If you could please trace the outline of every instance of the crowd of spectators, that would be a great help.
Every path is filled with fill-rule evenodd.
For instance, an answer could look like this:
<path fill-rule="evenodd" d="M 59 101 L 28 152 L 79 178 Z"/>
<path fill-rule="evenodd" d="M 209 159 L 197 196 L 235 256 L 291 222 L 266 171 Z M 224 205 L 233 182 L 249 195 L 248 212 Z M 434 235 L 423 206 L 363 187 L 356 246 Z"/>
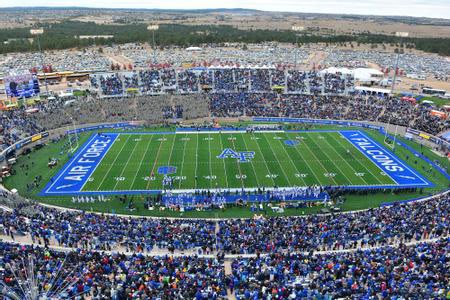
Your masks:
<path fill-rule="evenodd" d="M 13 243 L 0 242 L 0 280 L 16 293 L 21 293 L 20 285 L 26 284 L 22 276 L 31 263 L 39 281 L 38 288 L 40 292 L 59 297 L 72 297 L 82 295 L 96 299 L 176 298 L 201 299 L 220 299 L 232 294 L 238 299 L 358 298 L 444 298 L 450 296 L 449 283 L 450 244 L 449 233 L 450 197 L 446 195 L 427 200 L 358 212 L 300 217 L 266 218 L 261 216 L 247 220 L 231 219 L 226 221 L 149 219 L 113 216 L 61 210 L 39 206 L 24 200 L 14 199 L 16 206 L 12 209 L 2 208 L 0 219 L 3 236 L 9 236 Z M 223 253 L 254 254 L 243 258 L 235 255 L 227 272 Z M 186 256 L 172 256 L 172 250 L 190 250 L 200 248 L 198 257 L 195 251 Z M 19 236 L 30 236 L 34 246 L 15 244 Z M 147 256 L 152 247 L 158 247 L 163 254 L 159 256 Z M 216 258 L 203 258 L 204 254 L 213 253 L 214 247 L 218 250 Z M 60 252 L 51 249 L 59 245 L 70 249 Z M 9 197 L 2 192 L 1 199 Z M 3 206 L 11 201 L 1 201 Z M 118 253 L 128 251 L 127 255 Z"/>
<path fill-rule="evenodd" d="M 448 119 L 443 119 L 437 116 L 433 116 L 431 112 L 435 107 L 420 104 L 416 104 L 396 98 L 382 98 L 374 96 L 353 95 L 349 96 L 312 95 L 296 94 L 281 94 L 273 93 L 214 93 L 210 95 L 210 111 L 213 116 L 218 117 L 260 116 L 271 117 L 290 117 L 324 119 L 336 119 L 370 121 L 377 121 L 411 127 L 436 135 L 450 128 L 450 123 Z"/>
<path fill-rule="evenodd" d="M 203 251 L 212 251 L 215 240 L 215 223 L 208 221 L 173 220 L 140 218 L 125 218 L 112 216 L 63 211 L 35 205 L 31 209 L 26 206 L 11 212 L 3 211 L 0 216 L 3 232 L 8 236 L 30 236 L 33 242 L 45 245 L 54 244 L 65 247 L 100 250 L 126 250 L 136 252 L 151 251 L 155 248 L 160 249 L 177 250 L 194 249 L 199 248 Z M 22 208 L 27 209 L 22 213 Z"/>
<path fill-rule="evenodd" d="M 450 211 L 450 199 L 448 195 L 440 199 L 415 203 L 408 205 L 399 205 L 346 214 L 315 215 L 299 218 L 294 217 L 274 218 L 262 218 L 235 220 L 225 220 L 219 222 L 220 229 L 217 235 L 217 248 L 225 252 L 238 254 L 253 253 L 267 253 L 284 250 L 293 251 L 356 249 L 360 247 L 388 245 L 396 241 L 407 242 L 424 239 L 441 237 L 449 234 L 448 216 Z"/>
<path fill-rule="evenodd" d="M 116 73 L 95 74 L 91 76 L 91 88 L 98 92 L 100 96 L 129 96 L 128 88 L 137 88 L 140 94 L 148 94 L 175 93 L 179 94 L 198 93 L 205 91 L 218 92 L 271 92 L 276 89 L 281 92 L 309 94 L 346 95 L 354 92 L 354 79 L 349 75 L 323 74 L 313 71 L 301 71 L 279 68 L 247 68 L 225 67 L 185 69 L 180 70 L 172 68 L 152 68 L 144 71 L 134 72 L 125 71 Z"/>
<path fill-rule="evenodd" d="M 80 98 L 69 105 L 65 105 L 63 100 L 40 105 L 39 112 L 31 115 L 26 118 L 27 122 L 34 122 L 40 125 L 40 128 L 47 130 L 70 125 L 74 123 L 77 125 L 104 122 L 112 122 L 131 121 L 135 120 L 144 121 L 148 124 L 162 123 L 168 118 L 181 118 L 192 119 L 204 117 L 209 115 L 208 108 L 208 102 L 206 96 L 201 94 L 194 94 L 190 95 L 174 95 L 142 96 L 123 98 L 99 98 L 90 96 L 85 98 Z M 168 107 L 171 114 L 165 116 Z"/>
<path fill-rule="evenodd" d="M 226 274 L 223 258 L 200 258 L 196 256 L 146 256 L 141 254 L 129 255 L 78 250 L 64 252 L 38 247 L 4 243 L 0 243 L 0 278 L 5 286 L 11 290 L 9 296 L 24 297 L 23 286 L 30 284 L 37 287 L 37 293 L 60 298 L 88 297 L 92 299 L 208 299 L 227 299 L 227 290 L 238 299 L 331 299 L 338 298 L 445 299 L 450 296 L 449 275 L 450 238 L 436 241 L 407 246 L 403 244 L 396 247 L 389 246 L 375 249 L 334 253 L 306 254 L 274 253 L 246 258 L 235 258 L 231 263 L 231 274 Z M 31 270 L 36 274 L 26 274 L 26 270 Z M 32 275 L 36 275 L 36 281 L 32 282 Z M 32 266 L 24 265 L 31 262 Z"/>
<path fill-rule="evenodd" d="M 340 214 L 313 215 L 302 217 L 260 217 L 252 219 L 237 219 L 221 220 L 217 222 L 198 220 L 176 220 L 120 217 L 78 212 L 67 212 L 35 205 L 30 208 L 26 206 L 10 211 L 3 211 L 0 215 L 0 222 L 5 236 L 29 236 L 34 242 L 47 245 L 52 244 L 74 248 L 105 250 L 126 250 L 135 252 L 152 251 L 152 249 L 184 250 L 188 249 L 209 253 L 216 251 L 236 254 L 259 253 L 269 253 L 279 251 L 311 251 L 351 249 L 389 245 L 399 242 L 409 242 L 449 236 L 450 197 L 448 195 L 429 200 L 407 204 L 400 204 L 359 212 Z"/>
<path fill-rule="evenodd" d="M 20 108 L 15 110 L 7 111 L 2 112 L 2 115 L 0 119 L 0 150 L 3 150 L 18 141 L 39 132 L 43 129 L 38 123 L 33 120 L 30 120 L 29 115 L 24 108 Z"/>
<path fill-rule="evenodd" d="M 107 73 L 103 74 L 96 74 L 90 77 L 91 82 L 91 86 L 95 88 L 100 89 L 101 93 L 106 96 L 120 96 L 124 95 L 124 77 L 127 78 L 125 81 L 127 83 L 133 82 L 132 78 L 128 79 L 128 73 L 121 73 L 119 76 L 119 73 Z"/>
<path fill-rule="evenodd" d="M 106 98 L 89 95 L 85 97 L 79 97 L 68 105 L 64 100 L 51 100 L 33 105 L 37 110 L 31 112 L 24 107 L 4 112 L 0 121 L 1 138 L 0 142 L 3 149 L 24 138 L 43 131 L 60 127 L 103 122 L 114 122 L 140 120 L 150 124 L 160 123 L 173 119 L 196 119 L 210 116 L 217 117 L 234 117 L 249 116 L 313 118 L 318 119 L 336 119 L 370 121 L 376 121 L 410 127 L 435 135 L 450 129 L 450 120 L 432 115 L 433 106 L 412 103 L 395 97 L 391 98 L 382 98 L 374 96 L 354 95 L 349 96 L 307 95 L 295 93 L 281 94 L 274 92 L 220 92 L 207 94 L 203 93 L 151 95 Z M 188 78 L 186 84 L 186 90 L 192 91 Z M 135 78 L 135 72 L 129 78 L 131 86 Z"/>
<path fill-rule="evenodd" d="M 232 275 L 227 278 L 228 287 L 233 291 L 237 299 L 448 299 L 450 295 L 450 237 L 431 243 L 422 243 L 411 246 L 386 247 L 375 249 L 343 253 L 307 254 L 272 253 L 266 256 L 259 256 L 252 258 L 238 258 L 232 261 Z"/>
<path fill-rule="evenodd" d="M 214 299 L 224 299 L 226 295 L 225 280 L 223 261 L 215 258 L 199 258 L 195 256 L 174 257 L 170 256 L 146 256 L 139 254 L 128 256 L 121 254 L 110 254 L 103 252 L 78 251 L 61 252 L 39 247 L 11 244 L 0 242 L 0 279 L 11 291 L 8 296 L 12 299 L 26 299 L 33 288 L 38 295 L 44 295 L 52 299 L 110 299 L 114 300 L 129 299 L 194 299 L 199 300 Z"/>
<path fill-rule="evenodd" d="M 234 117 L 249 116 L 313 118 L 318 119 L 338 119 L 368 121 L 375 121 L 399 125 L 414 128 L 435 135 L 450 129 L 450 120 L 432 114 L 434 106 L 419 104 L 414 104 L 396 97 L 390 98 L 384 98 L 354 94 L 349 96 L 312 95 L 291 92 L 286 94 L 281 94 L 274 92 L 214 92 L 209 94 L 204 93 L 173 94 L 104 98 L 92 94 L 85 97 L 79 97 L 68 105 L 65 100 L 57 99 L 38 103 L 34 105 L 35 110 L 31 111 L 24 107 L 4 112 L 0 121 L 0 142 L 3 149 L 24 138 L 43 131 L 60 127 L 103 122 L 114 122 L 140 120 L 150 124 L 160 123 L 173 119 L 194 119 L 211 116 L 216 117 Z M 197 84 L 191 85 L 190 75 L 186 75 L 185 85 L 185 91 L 194 91 Z M 136 73 L 130 73 L 128 80 L 130 88 L 136 81 Z"/>

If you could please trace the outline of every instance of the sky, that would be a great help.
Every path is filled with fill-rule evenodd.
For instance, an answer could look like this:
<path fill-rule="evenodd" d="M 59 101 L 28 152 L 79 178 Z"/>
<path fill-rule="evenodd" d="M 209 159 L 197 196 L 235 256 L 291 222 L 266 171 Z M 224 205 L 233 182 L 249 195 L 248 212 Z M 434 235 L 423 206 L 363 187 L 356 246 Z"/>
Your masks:
<path fill-rule="evenodd" d="M 19 6 L 70 6 L 108 8 L 150 8 L 173 9 L 194 9 L 217 8 L 245 8 L 272 11 L 300 12 L 321 13 L 338 13 L 372 15 L 391 15 L 425 17 L 442 18 L 450 19 L 450 0 L 340 0 L 240 0 L 213 1 L 201 0 L 167 0 L 163 1 L 121 0 L 48 0 L 0 0 L 0 7 Z"/>

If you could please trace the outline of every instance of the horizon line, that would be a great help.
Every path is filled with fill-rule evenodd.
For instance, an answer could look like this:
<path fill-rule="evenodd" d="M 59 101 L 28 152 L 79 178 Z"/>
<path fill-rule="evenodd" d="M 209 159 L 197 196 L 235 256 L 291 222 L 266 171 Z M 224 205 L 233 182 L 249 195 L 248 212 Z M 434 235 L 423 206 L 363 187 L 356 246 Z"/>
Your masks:
<path fill-rule="evenodd" d="M 396 15 L 374 14 L 343 13 L 321 12 L 312 12 L 273 10 L 264 10 L 252 8 L 239 7 L 227 8 L 222 7 L 214 8 L 209 7 L 203 8 L 151 8 L 137 7 L 133 8 L 129 7 L 101 7 L 79 6 L 67 6 L 65 5 L 61 6 L 55 5 L 57 6 L 0 6 L 0 11 L 6 9 L 28 9 L 32 8 L 39 9 L 75 9 L 98 10 L 133 10 L 137 11 L 141 10 L 154 11 L 171 11 L 175 12 L 192 11 L 203 11 L 207 10 L 214 11 L 230 11 L 237 10 L 258 12 L 267 13 L 279 13 L 294 14 L 317 15 L 346 16 L 354 16 L 377 17 L 391 17 L 406 18 L 423 19 L 446 20 L 450 21 L 450 18 L 403 15 Z"/>

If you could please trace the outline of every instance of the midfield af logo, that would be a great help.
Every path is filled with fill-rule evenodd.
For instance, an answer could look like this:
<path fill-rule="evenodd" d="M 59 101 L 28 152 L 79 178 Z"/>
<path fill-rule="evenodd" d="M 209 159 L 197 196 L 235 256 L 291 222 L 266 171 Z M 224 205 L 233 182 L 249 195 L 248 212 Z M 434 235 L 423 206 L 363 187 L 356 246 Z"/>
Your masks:
<path fill-rule="evenodd" d="M 233 158 L 238 159 L 239 162 L 248 162 L 252 159 L 254 158 L 255 152 L 250 151 L 238 152 L 234 151 L 233 149 L 227 148 L 223 150 L 223 151 L 217 158 L 223 159 L 228 158 Z"/>

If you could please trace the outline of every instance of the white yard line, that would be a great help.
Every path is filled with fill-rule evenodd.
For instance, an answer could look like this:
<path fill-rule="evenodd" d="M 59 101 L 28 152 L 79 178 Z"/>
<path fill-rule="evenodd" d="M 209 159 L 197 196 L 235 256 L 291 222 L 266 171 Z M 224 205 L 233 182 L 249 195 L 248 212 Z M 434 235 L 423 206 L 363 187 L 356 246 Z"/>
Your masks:
<path fill-rule="evenodd" d="M 162 143 L 163 145 L 164 140 L 161 140 L 160 143 L 152 168 L 150 175 L 150 176 L 154 176 L 154 170 L 157 164 L 159 155 L 161 149 Z M 151 182 L 151 180 L 148 180 L 146 187 L 146 189 L 147 191 Z M 165 134 L 164 136 L 163 134 L 161 139 L 163 139 L 165 138 Z"/>
<path fill-rule="evenodd" d="M 226 167 L 225 161 L 223 158 L 222 161 L 224 169 L 226 182 L 227 188 L 229 188 L 228 177 Z M 224 148 L 224 147 L 221 137 L 218 139 L 220 140 L 222 151 Z"/>
<path fill-rule="evenodd" d="M 296 146 L 295 149 L 296 151 L 302 159 L 306 164 L 308 168 L 309 169 L 310 169 L 312 174 L 315 178 L 318 184 L 320 184 L 320 182 L 319 178 L 314 171 L 313 167 L 312 169 L 311 167 L 307 161 L 303 156 L 302 154 Z M 301 142 L 302 143 L 304 143 L 302 139 Z"/>
<path fill-rule="evenodd" d="M 172 155 L 173 151 L 176 138 L 175 134 L 173 140 L 173 142 L 172 143 L 170 152 L 168 160 L 167 166 L 170 166 Z M 163 190 L 165 189 L 163 184 L 162 188 Z"/>
<path fill-rule="evenodd" d="M 293 165 L 297 172 L 298 173 L 300 174 L 300 172 L 297 167 L 296 165 L 287 151 L 285 147 L 285 146 L 281 140 L 279 140 L 281 144 L 281 148 L 283 149 L 287 156 L 287 157 L 291 159 L 291 162 L 289 162 Z M 305 180 L 301 177 L 299 177 L 302 181 L 305 186 L 306 186 L 306 184 Z"/>
<path fill-rule="evenodd" d="M 242 173 L 240 166 L 240 164 L 239 160 L 236 159 L 236 163 L 238 167 L 239 172 L 241 181 L 241 187 L 244 188 L 245 186 L 243 178 Z M 236 151 L 236 149 L 234 141 L 234 137 L 233 135 L 231 140 L 233 145 L 234 150 Z"/>
<path fill-rule="evenodd" d="M 336 154 L 354 171 L 354 173 L 357 173 L 355 169 L 349 164 L 347 160 L 342 157 L 327 140 L 325 136 L 323 139 Z M 327 152 L 328 151 L 323 151 L 325 155 L 332 163 L 334 167 L 338 170 L 340 170 L 340 168 L 335 164 L 333 159 L 330 158 Z M 346 172 L 341 171 L 342 175 L 347 179 L 350 185 L 351 185 L 352 181 L 345 173 Z M 367 185 L 368 183 L 362 176 L 361 178 Z M 314 140 L 315 145 L 320 146 L 315 142 Z"/>
<path fill-rule="evenodd" d="M 183 173 L 182 173 L 184 165 L 185 156 L 187 140 L 187 133 L 185 136 L 183 151 L 183 155 L 182 162 L 180 169 L 180 174 L 179 176 L 180 178 L 178 186 L 180 190 L 181 187 L 181 185 L 182 181 L 181 178 Z"/>
<path fill-rule="evenodd" d="M 170 166 L 170 164 L 173 152 L 175 142 L 176 138 L 175 135 L 171 146 L 171 150 L 169 155 L 168 164 L 166 165 Z"/>
<path fill-rule="evenodd" d="M 132 158 L 137 145 L 139 142 L 140 141 L 136 141 L 134 145 L 133 149 L 130 154 L 124 167 L 123 167 L 119 177 L 122 177 L 127 166 L 131 158 Z M 114 191 L 119 183 L 119 180 L 116 180 L 116 182 L 113 189 Z M 141 135 L 140 134 L 138 139 L 139 139 L 143 136 Z"/>
<path fill-rule="evenodd" d="M 109 174 L 111 170 L 115 164 L 115 163 L 120 155 L 127 144 L 128 141 L 131 136 L 130 134 L 122 146 L 119 152 L 116 156 L 113 162 L 109 168 L 107 172 L 105 172 L 105 174 L 102 179 L 99 185 L 98 184 L 98 188 L 100 188 Z M 116 141 L 118 137 L 119 138 L 120 134 L 116 139 Z M 98 192 L 98 189 L 97 190 Z"/>
<path fill-rule="evenodd" d="M 211 152 L 211 142 L 210 135 L 208 135 L 208 145 L 209 161 L 209 170 L 210 176 L 209 174 L 210 178 L 210 188 L 212 188 L 212 169 Z M 217 176 L 216 178 L 216 184 L 217 182 Z"/>
<path fill-rule="evenodd" d="M 367 171 L 369 173 L 381 184 L 383 184 L 383 182 L 376 176 L 370 171 L 364 163 L 360 162 L 360 163 Z M 330 136 L 339 144 L 343 147 L 346 145 L 342 144 L 340 140 L 336 138 L 331 134 Z M 358 159 L 354 157 L 352 153 L 350 152 L 351 157 L 356 161 L 358 161 Z M 348 142 L 353 148 L 356 148 L 352 143 Z M 367 182 L 365 183 L 369 185 L 369 183 L 365 180 L 363 181 Z M 343 138 L 343 136 L 339 131 L 339 133 Z M 345 140 L 347 140 L 346 138 Z"/>
<path fill-rule="evenodd" d="M 305 142 L 306 147 L 311 154 L 313 155 L 316 160 L 321 166 L 325 171 L 327 173 L 331 172 L 330 171 L 326 169 L 322 163 L 315 154 L 310 148 L 307 142 Z M 329 177 L 327 178 L 331 178 L 333 182 L 337 185 L 338 185 L 335 179 L 333 178 L 335 177 Z M 320 181 L 319 181 L 320 186 L 321 185 L 323 184 L 321 184 L 320 183 Z"/>
<path fill-rule="evenodd" d="M 131 190 L 136 180 L 143 163 L 143 161 L 150 147 L 151 141 L 152 143 L 153 137 L 156 135 L 151 135 L 151 138 L 147 145 L 146 149 L 142 157 L 138 167 L 136 171 L 136 174 L 134 178 L 130 187 Z"/>
<path fill-rule="evenodd" d="M 257 144 L 259 152 L 260 152 L 263 157 L 262 157 L 264 164 L 266 167 L 267 172 L 269 172 L 266 174 L 271 174 L 271 173 L 266 160 L 263 154 L 263 153 L 254 133 L 252 133 L 252 137 L 256 138 L 255 139 L 255 143 Z M 271 179 L 272 181 L 274 186 L 276 185 L 275 181 L 272 177 Z"/>
<path fill-rule="evenodd" d="M 268 144 L 270 149 L 272 153 L 276 159 L 279 166 L 283 174 L 287 180 L 289 186 L 293 186 L 289 179 L 289 178 L 284 171 L 284 169 L 281 164 L 278 158 L 273 150 L 273 149 L 266 135 L 263 132 L 263 135 Z"/>
<path fill-rule="evenodd" d="M 195 163 L 195 176 L 194 174 L 195 182 L 195 188 L 197 188 L 198 182 L 198 178 L 197 174 L 198 168 L 198 151 L 199 139 L 199 135 L 197 134 L 196 146 L 195 159 L 196 160 Z"/>
<path fill-rule="evenodd" d="M 250 161 L 253 171 L 254 174 L 256 179 L 256 182 L 259 188 L 261 186 L 259 182 L 255 167 L 254 168 L 253 159 L 250 160 Z M 246 149 L 246 151 L 250 151 L 249 150 L 246 143 L 244 134 L 242 133 L 241 132 L 241 136 L 244 143 L 244 145 Z"/>

